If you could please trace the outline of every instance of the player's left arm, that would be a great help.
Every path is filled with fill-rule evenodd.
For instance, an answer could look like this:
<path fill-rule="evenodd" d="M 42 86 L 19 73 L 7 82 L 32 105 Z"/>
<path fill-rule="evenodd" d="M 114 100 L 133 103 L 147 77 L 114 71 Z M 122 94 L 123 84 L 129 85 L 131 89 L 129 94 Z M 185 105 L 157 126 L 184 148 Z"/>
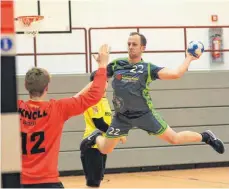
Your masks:
<path fill-rule="evenodd" d="M 158 79 L 165 80 L 177 79 L 183 76 L 186 71 L 188 71 L 188 69 L 192 61 L 197 59 L 199 59 L 188 54 L 187 55 L 187 56 L 182 64 L 175 69 L 164 68 L 159 70 L 157 73 L 157 75 Z"/>
<path fill-rule="evenodd" d="M 101 118 L 92 118 L 94 124 L 96 128 L 100 130 L 101 131 L 106 132 L 108 129 L 109 125 L 105 122 L 103 117 L 99 117 Z"/>
<path fill-rule="evenodd" d="M 101 103 L 99 103 L 89 108 L 88 109 L 87 111 L 88 115 L 92 120 L 96 128 L 104 132 L 106 132 L 109 126 L 104 120 L 104 117 L 103 117 L 105 113 L 104 112 L 101 106 Z"/>

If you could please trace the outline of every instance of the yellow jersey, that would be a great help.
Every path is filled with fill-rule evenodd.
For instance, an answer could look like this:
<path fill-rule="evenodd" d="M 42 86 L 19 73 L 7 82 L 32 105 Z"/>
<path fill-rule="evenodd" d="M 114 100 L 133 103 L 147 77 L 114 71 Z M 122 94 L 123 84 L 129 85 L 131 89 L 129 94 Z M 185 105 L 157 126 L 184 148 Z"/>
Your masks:
<path fill-rule="evenodd" d="M 84 113 L 84 118 L 86 125 L 86 126 L 83 137 L 84 138 L 88 137 L 89 135 L 97 129 L 93 122 L 92 118 L 103 118 L 104 122 L 108 125 L 110 126 L 112 118 L 112 114 L 110 106 L 108 101 L 107 98 L 104 97 L 95 105 L 87 109 Z M 93 147 L 93 148 L 97 148 L 95 144 Z"/>

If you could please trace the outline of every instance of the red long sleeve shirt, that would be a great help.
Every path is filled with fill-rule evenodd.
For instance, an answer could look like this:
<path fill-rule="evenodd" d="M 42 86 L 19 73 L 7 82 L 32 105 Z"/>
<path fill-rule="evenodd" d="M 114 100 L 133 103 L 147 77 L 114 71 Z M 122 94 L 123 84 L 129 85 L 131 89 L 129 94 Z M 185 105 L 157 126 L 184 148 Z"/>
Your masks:
<path fill-rule="evenodd" d="M 63 126 L 65 121 L 72 117 L 83 113 L 85 110 L 99 102 L 103 95 L 105 86 L 107 79 L 106 68 L 99 68 L 91 88 L 83 94 L 76 97 L 65 98 L 58 100 L 51 99 L 50 101 L 31 101 L 33 100 L 26 101 L 18 100 L 18 110 L 20 114 L 20 121 L 22 145 L 22 166 L 21 183 L 24 184 L 50 183 L 59 182 L 58 175 L 59 177 L 58 166 L 58 157 Z"/>

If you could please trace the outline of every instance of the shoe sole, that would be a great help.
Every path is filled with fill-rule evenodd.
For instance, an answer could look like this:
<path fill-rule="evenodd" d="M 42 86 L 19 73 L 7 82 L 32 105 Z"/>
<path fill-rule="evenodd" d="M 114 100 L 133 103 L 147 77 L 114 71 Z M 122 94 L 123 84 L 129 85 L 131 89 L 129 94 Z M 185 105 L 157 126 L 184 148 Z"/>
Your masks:
<path fill-rule="evenodd" d="M 218 141 L 222 143 L 223 149 L 224 149 L 223 152 L 218 152 L 217 150 L 218 153 L 223 154 L 225 151 L 225 146 L 223 142 L 222 140 L 221 142 L 221 140 L 217 138 Z"/>

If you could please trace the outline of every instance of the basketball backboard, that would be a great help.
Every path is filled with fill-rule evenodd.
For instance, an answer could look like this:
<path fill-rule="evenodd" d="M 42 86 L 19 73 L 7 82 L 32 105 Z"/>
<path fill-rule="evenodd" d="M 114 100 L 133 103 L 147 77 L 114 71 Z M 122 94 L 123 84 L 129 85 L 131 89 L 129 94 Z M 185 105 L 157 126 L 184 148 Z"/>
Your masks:
<path fill-rule="evenodd" d="M 52 0 L 17 0 L 19 1 L 15 1 L 15 18 L 16 18 L 20 16 L 23 16 L 40 15 L 45 17 L 41 23 L 39 33 L 67 33 L 71 32 L 71 1 L 67 0 L 60 0 L 56 1 Z M 19 34 L 23 32 L 23 27 L 22 29 L 19 23 L 20 22 L 15 22 L 16 33 L 20 33 Z"/>

